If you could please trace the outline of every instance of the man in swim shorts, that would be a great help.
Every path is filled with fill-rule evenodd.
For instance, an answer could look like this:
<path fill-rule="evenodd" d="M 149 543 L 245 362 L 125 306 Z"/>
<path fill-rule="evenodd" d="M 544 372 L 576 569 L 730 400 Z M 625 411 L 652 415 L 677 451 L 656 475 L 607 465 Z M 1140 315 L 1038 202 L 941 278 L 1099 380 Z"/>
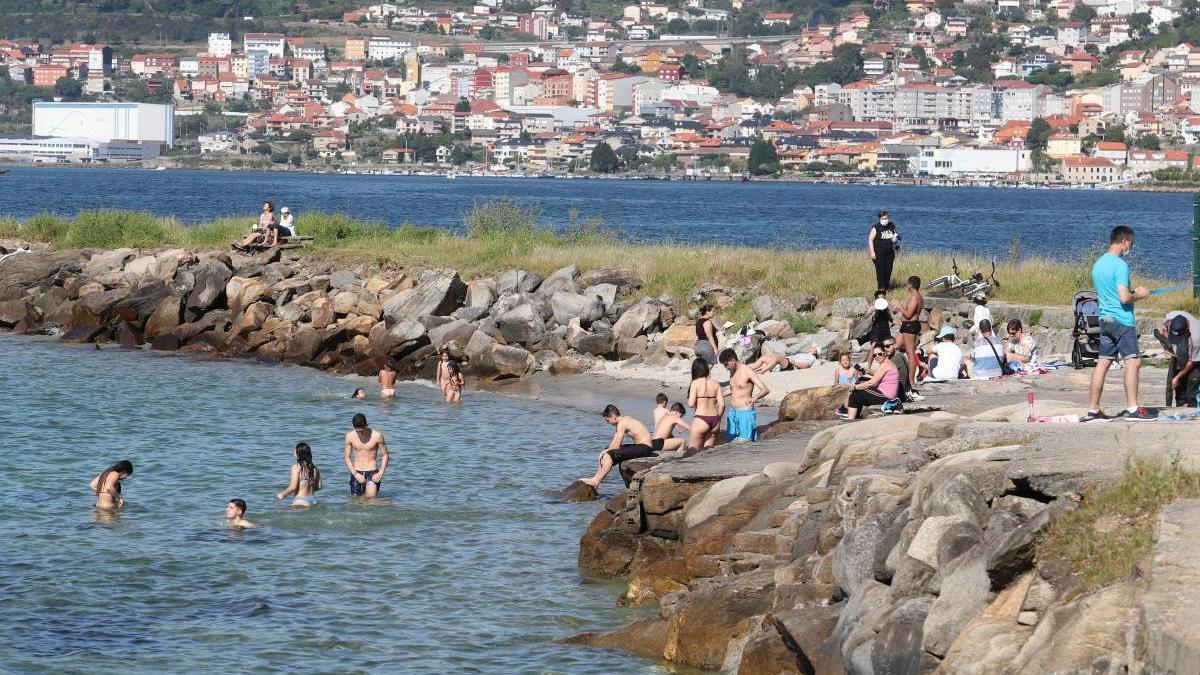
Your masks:
<path fill-rule="evenodd" d="M 727 432 L 730 441 L 741 439 L 749 441 L 757 441 L 758 433 L 755 405 L 757 401 L 769 394 L 769 390 L 755 370 L 740 363 L 734 350 L 725 348 L 720 355 L 719 360 L 731 374 L 729 385 L 729 394 L 731 398 L 731 406 L 726 418 Z"/>
<path fill-rule="evenodd" d="M 598 470 L 592 477 L 579 479 L 596 488 L 613 466 L 629 460 L 654 456 L 663 449 L 664 444 L 662 439 L 652 439 L 649 431 L 643 423 L 630 416 L 623 416 L 617 406 L 609 404 L 603 411 L 602 416 L 606 422 L 615 427 L 615 433 L 608 447 L 600 453 Z M 628 444 L 620 443 L 627 434 L 632 442 Z"/>
<path fill-rule="evenodd" d="M 378 378 L 381 388 L 381 398 L 385 400 L 393 399 L 395 395 L 395 388 L 396 372 L 390 359 L 378 373 Z"/>
<path fill-rule="evenodd" d="M 686 435 L 690 433 L 690 424 L 684 421 L 685 408 L 681 402 L 675 402 L 668 408 L 664 408 L 666 412 L 657 419 L 652 440 L 652 448 L 661 443 L 660 451 L 675 451 L 683 448 L 686 442 Z M 674 437 L 675 428 L 682 430 L 685 438 Z"/>
<path fill-rule="evenodd" d="M 370 428 L 364 415 L 356 413 L 352 420 L 353 430 L 345 434 L 345 463 L 350 472 L 350 492 L 352 496 L 376 496 L 389 461 L 389 455 L 385 440 L 381 433 Z"/>

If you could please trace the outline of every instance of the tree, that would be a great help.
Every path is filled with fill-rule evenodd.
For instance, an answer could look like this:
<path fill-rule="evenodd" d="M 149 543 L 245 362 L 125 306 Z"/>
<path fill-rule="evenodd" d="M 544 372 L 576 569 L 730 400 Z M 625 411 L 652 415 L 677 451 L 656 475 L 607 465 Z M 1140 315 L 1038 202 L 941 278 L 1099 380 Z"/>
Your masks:
<path fill-rule="evenodd" d="M 1152 21 L 1151 15 L 1146 12 L 1138 12 L 1129 15 L 1128 22 L 1129 28 L 1135 38 L 1140 39 L 1147 39 L 1150 35 L 1150 28 Z"/>
<path fill-rule="evenodd" d="M 460 98 L 455 107 L 455 112 L 470 112 L 471 108 L 470 102 L 465 98 Z"/>
<path fill-rule="evenodd" d="M 1027 133 L 1026 138 L 1026 146 L 1035 151 L 1040 152 L 1046 150 L 1048 139 L 1052 132 L 1050 125 L 1045 118 L 1039 117 L 1033 120 Z"/>
<path fill-rule="evenodd" d="M 687 34 L 691 30 L 691 26 L 685 19 L 679 18 L 675 18 L 667 23 L 664 31 L 666 34 L 679 35 Z"/>
<path fill-rule="evenodd" d="M 1147 133 L 1137 137 L 1136 146 L 1138 149 L 1149 150 L 1161 150 L 1160 138 L 1155 134 L 1151 133 Z"/>
<path fill-rule="evenodd" d="M 465 164 L 471 160 L 473 156 L 471 149 L 465 145 L 455 144 L 450 155 L 450 160 L 453 165 L 460 166 Z"/>
<path fill-rule="evenodd" d="M 446 49 L 446 57 L 449 62 L 457 62 L 461 61 L 464 55 L 464 51 L 460 46 L 452 45 Z"/>
<path fill-rule="evenodd" d="M 71 101 L 80 100 L 83 90 L 82 84 L 76 79 L 69 77 L 61 77 L 56 82 L 54 86 L 54 91 L 55 95 L 65 100 Z"/>
<path fill-rule="evenodd" d="M 1120 124 L 1114 124 L 1108 126 L 1105 130 L 1103 136 L 1103 141 L 1114 142 L 1126 142 L 1126 131 L 1124 125 Z"/>
<path fill-rule="evenodd" d="M 1097 13 L 1094 8 L 1081 2 L 1077 2 L 1069 14 L 1071 20 L 1083 22 L 1085 24 L 1089 24 L 1097 18 Z"/>
<path fill-rule="evenodd" d="M 751 147 L 747 164 L 750 172 L 754 175 L 774 174 L 779 172 L 779 163 L 777 151 L 772 144 L 760 138 L 755 141 Z"/>
<path fill-rule="evenodd" d="M 612 148 L 608 143 L 601 141 L 594 149 L 591 154 L 589 165 L 592 171 L 600 173 L 610 173 L 614 171 L 618 168 L 619 161 L 616 154 Z"/>

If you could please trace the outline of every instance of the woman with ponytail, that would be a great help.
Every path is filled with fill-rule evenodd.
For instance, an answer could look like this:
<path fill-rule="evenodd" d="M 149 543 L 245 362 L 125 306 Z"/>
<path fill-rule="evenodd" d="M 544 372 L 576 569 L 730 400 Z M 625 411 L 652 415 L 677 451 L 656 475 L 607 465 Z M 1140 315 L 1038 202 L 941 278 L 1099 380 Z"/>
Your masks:
<path fill-rule="evenodd" d="M 293 455 L 296 461 L 292 467 L 289 485 L 275 497 L 281 499 L 294 494 L 293 506 L 299 506 L 308 507 L 316 504 L 315 492 L 323 488 L 323 483 L 320 472 L 312 462 L 312 452 L 308 443 L 301 442 L 296 445 Z"/>

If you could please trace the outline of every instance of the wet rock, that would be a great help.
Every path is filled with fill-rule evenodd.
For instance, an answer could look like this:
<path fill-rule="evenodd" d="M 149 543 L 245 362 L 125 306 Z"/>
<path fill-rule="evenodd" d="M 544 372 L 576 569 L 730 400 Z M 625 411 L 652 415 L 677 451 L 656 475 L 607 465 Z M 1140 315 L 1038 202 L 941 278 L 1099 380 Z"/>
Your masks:
<path fill-rule="evenodd" d="M 598 499 L 598 493 L 594 487 L 580 480 L 576 480 L 558 496 L 558 501 L 569 503 L 591 501 Z"/>
<path fill-rule="evenodd" d="M 77 325 L 90 323 L 105 324 L 115 313 L 117 304 L 130 294 L 130 289 L 126 287 L 119 287 L 107 291 L 91 293 L 78 299 L 73 308 L 75 314 Z"/>
<path fill-rule="evenodd" d="M 116 341 L 121 345 L 127 347 L 140 347 L 144 342 L 144 337 L 142 331 L 136 326 L 125 320 L 121 320 L 118 325 L 116 335 Z"/>
<path fill-rule="evenodd" d="M 541 316 L 532 304 L 526 303 L 518 306 L 496 317 L 497 326 L 504 339 L 508 343 L 531 345 L 541 342 L 545 335 L 545 325 Z"/>
<path fill-rule="evenodd" d="M 160 334 L 173 329 L 179 325 L 182 319 L 183 309 L 183 303 L 182 298 L 176 295 L 170 295 L 161 299 L 148 318 L 145 323 L 144 335 L 148 340 L 152 340 Z"/>
<path fill-rule="evenodd" d="M 466 345 L 465 352 L 466 362 L 463 370 L 475 375 L 489 375 L 495 373 L 495 365 L 492 355 L 492 350 L 498 343 L 496 339 L 480 328 L 477 329 Z"/>
<path fill-rule="evenodd" d="M 780 405 L 779 414 L 779 419 L 785 421 L 814 420 L 826 420 L 837 419 L 833 412 L 836 407 L 845 404 L 851 390 L 851 385 L 831 385 L 833 386 L 815 387 L 793 391 L 786 395 Z"/>
<path fill-rule="evenodd" d="M 835 300 L 832 304 L 831 312 L 834 317 L 853 318 L 866 314 L 869 308 L 869 302 L 864 298 L 858 297 L 856 298 L 840 298 Z"/>
<path fill-rule="evenodd" d="M 0 327 L 11 328 L 26 318 L 29 312 L 29 308 L 23 299 L 0 301 Z"/>
<path fill-rule="evenodd" d="M 73 327 L 61 336 L 60 340 L 69 343 L 89 343 L 93 341 L 104 332 L 104 328 L 94 324 L 89 325 L 81 325 Z"/>
<path fill-rule="evenodd" d="M 177 351 L 183 345 L 178 337 L 170 333 L 164 333 L 155 337 L 151 343 L 151 349 L 158 351 Z"/>
<path fill-rule="evenodd" d="M 605 267 L 584 272 L 575 280 L 578 288 L 586 288 L 602 284 L 610 284 L 616 287 L 618 293 L 629 293 L 641 288 L 644 284 L 643 280 L 631 271 L 627 269 L 618 267 Z"/>
<path fill-rule="evenodd" d="M 566 325 L 574 318 L 578 318 L 582 327 L 586 327 L 604 316 L 604 307 L 598 299 L 566 291 L 557 291 L 549 298 L 554 319 L 559 325 Z"/>
<path fill-rule="evenodd" d="M 497 275 L 495 283 L 497 295 L 501 296 L 511 293 L 533 293 L 540 285 L 543 279 L 539 275 L 523 270 L 508 270 Z"/>
<path fill-rule="evenodd" d="M 116 304 L 117 314 L 124 320 L 139 326 L 143 326 L 162 301 L 173 293 L 172 288 L 165 282 L 158 280 L 152 280 L 139 287 Z"/>
<path fill-rule="evenodd" d="M 521 377 L 530 372 L 534 361 L 532 354 L 519 347 L 504 345 L 494 345 L 491 350 L 491 360 L 497 373 L 501 376 Z"/>
<path fill-rule="evenodd" d="M 459 307 L 466 292 L 466 287 L 455 270 L 432 270 L 421 275 L 415 287 L 398 293 L 384 302 L 382 309 L 383 318 L 390 324 L 409 318 L 417 318 L 427 315 L 447 316 Z"/>
<path fill-rule="evenodd" d="M 228 267 L 218 261 L 199 265 L 193 273 L 195 281 L 192 291 L 188 294 L 185 306 L 189 317 L 193 320 L 211 309 L 225 306 L 226 288 L 228 282 L 232 277 L 232 273 Z"/>
<path fill-rule="evenodd" d="M 613 326 L 613 333 L 618 338 L 632 338 L 645 333 L 653 326 L 657 324 L 660 314 L 660 306 L 657 301 L 649 299 L 643 299 L 624 312 Z"/>
<path fill-rule="evenodd" d="M 585 633 L 563 640 L 562 644 L 618 649 L 653 660 L 661 659 L 667 637 L 668 627 L 667 621 L 659 617 L 651 617 L 636 621 L 622 628 L 607 634 L 593 633 Z"/>

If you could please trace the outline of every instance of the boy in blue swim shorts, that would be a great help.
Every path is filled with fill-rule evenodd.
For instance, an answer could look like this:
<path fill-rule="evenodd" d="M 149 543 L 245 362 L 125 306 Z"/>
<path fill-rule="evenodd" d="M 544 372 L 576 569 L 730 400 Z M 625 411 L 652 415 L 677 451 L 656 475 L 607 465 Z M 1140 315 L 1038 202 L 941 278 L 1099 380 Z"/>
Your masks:
<path fill-rule="evenodd" d="M 758 431 L 755 404 L 770 393 L 757 372 L 753 368 L 741 364 L 734 350 L 726 349 L 721 352 L 719 359 L 721 363 L 731 374 L 728 389 L 731 400 L 731 406 L 726 418 L 728 437 L 730 441 L 741 439 L 749 441 L 758 441 Z"/>

